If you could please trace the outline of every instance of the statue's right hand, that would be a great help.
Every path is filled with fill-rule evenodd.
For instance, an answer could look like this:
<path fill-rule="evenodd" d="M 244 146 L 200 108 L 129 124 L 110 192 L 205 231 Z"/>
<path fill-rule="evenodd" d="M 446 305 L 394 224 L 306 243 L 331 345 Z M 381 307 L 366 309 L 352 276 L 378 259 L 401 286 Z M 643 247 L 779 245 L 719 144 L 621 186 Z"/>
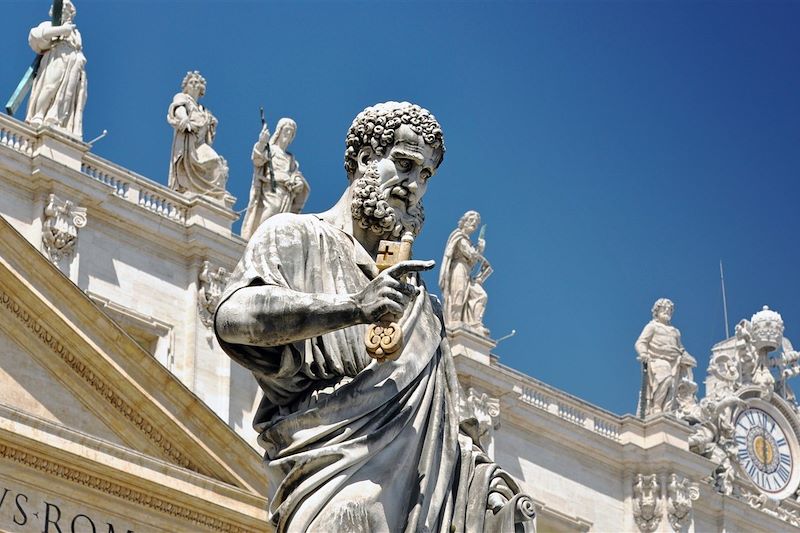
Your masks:
<path fill-rule="evenodd" d="M 265 123 L 262 127 L 261 132 L 260 132 L 258 141 L 262 143 L 266 143 L 269 141 L 270 133 L 268 125 Z"/>
<path fill-rule="evenodd" d="M 419 292 L 419 288 L 400 280 L 406 273 L 430 270 L 436 265 L 434 261 L 409 260 L 400 262 L 384 270 L 363 289 L 355 295 L 355 302 L 360 312 L 362 323 L 375 323 L 384 318 L 391 320 L 397 320 L 402 316 L 406 306 Z"/>
<path fill-rule="evenodd" d="M 73 23 L 66 23 L 57 27 L 59 35 L 62 36 L 66 36 L 72 33 L 72 32 L 76 27 L 77 26 Z"/>

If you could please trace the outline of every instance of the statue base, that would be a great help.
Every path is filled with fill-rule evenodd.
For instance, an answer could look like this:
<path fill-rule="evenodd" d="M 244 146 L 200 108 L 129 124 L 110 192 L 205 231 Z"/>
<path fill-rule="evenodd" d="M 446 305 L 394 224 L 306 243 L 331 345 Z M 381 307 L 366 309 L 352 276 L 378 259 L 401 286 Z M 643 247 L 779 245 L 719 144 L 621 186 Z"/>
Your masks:
<path fill-rule="evenodd" d="M 477 331 L 473 328 L 462 323 L 450 324 L 446 329 L 448 338 L 450 344 L 453 357 L 461 355 L 487 365 L 491 365 L 491 351 L 496 346 L 496 342 L 481 332 Z"/>

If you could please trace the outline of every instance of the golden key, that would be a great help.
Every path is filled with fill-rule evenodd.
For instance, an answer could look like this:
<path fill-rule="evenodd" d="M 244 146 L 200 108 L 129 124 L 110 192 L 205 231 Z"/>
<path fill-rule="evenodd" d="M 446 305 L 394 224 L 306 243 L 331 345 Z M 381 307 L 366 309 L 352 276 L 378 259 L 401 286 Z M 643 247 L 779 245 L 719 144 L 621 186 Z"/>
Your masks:
<path fill-rule="evenodd" d="M 403 334 L 401 326 L 396 322 L 383 318 L 376 324 L 371 324 L 367 329 L 365 337 L 365 344 L 367 352 L 370 356 L 380 362 L 388 360 L 393 360 L 398 356 L 403 344 Z M 402 261 L 411 259 L 411 248 L 414 236 L 407 232 L 400 241 L 380 240 L 376 264 L 378 270 L 382 271 Z"/>

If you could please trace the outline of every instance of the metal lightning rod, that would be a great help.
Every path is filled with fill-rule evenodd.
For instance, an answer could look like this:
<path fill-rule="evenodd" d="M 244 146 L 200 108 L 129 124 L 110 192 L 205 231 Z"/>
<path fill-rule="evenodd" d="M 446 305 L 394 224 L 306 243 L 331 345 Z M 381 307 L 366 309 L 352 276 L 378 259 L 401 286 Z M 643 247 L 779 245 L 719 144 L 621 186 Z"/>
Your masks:
<path fill-rule="evenodd" d="M 723 306 L 724 315 L 725 329 L 726 339 L 730 337 L 729 333 L 728 318 L 728 311 L 727 306 L 725 286 L 724 279 L 724 274 L 722 261 L 721 259 L 719 263 L 720 269 L 720 275 L 722 292 Z"/>

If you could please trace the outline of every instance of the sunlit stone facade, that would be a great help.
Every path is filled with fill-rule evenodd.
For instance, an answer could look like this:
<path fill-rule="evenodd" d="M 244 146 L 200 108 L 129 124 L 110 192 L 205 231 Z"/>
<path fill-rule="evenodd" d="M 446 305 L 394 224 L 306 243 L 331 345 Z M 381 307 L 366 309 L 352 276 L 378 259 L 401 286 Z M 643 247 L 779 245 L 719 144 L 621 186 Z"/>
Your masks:
<path fill-rule="evenodd" d="M 34 130 L 13 118 L 0 118 L 0 330 L 0 530 L 15 531 L 186 531 L 266 531 L 266 484 L 250 423 L 259 398 L 254 379 L 221 351 L 210 329 L 210 313 L 228 273 L 242 254 L 245 242 L 230 230 L 238 215 L 220 203 L 185 195 L 92 154 L 88 146 L 53 130 Z M 466 328 L 448 332 L 463 391 L 462 410 L 477 420 L 485 447 L 537 502 L 538 531 L 780 531 L 795 526 L 800 508 L 793 495 L 779 504 L 760 498 L 743 476 L 736 476 L 730 496 L 715 487 L 716 462 L 689 450 L 694 429 L 669 414 L 642 420 L 631 415 L 617 416 L 500 364 L 491 339 Z"/>

